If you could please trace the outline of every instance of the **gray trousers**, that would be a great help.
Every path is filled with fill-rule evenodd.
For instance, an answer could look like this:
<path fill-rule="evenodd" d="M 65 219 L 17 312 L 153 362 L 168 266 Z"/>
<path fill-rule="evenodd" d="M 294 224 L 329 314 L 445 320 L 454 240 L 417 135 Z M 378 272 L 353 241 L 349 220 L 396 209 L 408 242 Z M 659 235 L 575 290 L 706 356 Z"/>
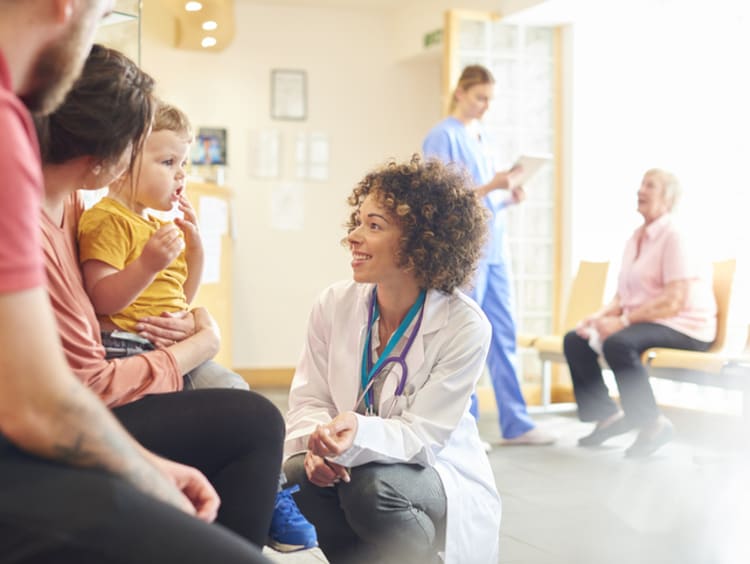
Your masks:
<path fill-rule="evenodd" d="M 189 390 L 219 388 L 238 389 L 249 390 L 249 385 L 242 377 L 212 360 L 208 360 L 198 366 L 183 376 L 184 390 Z"/>
<path fill-rule="evenodd" d="M 304 453 L 289 458 L 283 468 L 290 484 L 299 484 L 300 490 L 294 497 L 298 506 L 307 519 L 316 526 L 320 548 L 332 564 L 437 562 L 444 545 L 446 513 L 446 497 L 440 477 L 434 468 L 408 464 L 385 464 L 371 463 L 351 468 L 351 483 L 341 482 L 332 487 L 322 488 L 309 483 L 304 467 Z"/>

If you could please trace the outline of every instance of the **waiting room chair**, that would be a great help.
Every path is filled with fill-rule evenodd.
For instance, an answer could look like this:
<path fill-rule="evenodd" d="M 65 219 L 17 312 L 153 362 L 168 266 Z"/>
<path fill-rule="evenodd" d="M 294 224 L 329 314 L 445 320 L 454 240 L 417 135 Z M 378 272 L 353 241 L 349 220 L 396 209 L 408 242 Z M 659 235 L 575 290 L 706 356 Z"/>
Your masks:
<path fill-rule="evenodd" d="M 551 403 L 551 380 L 552 376 L 551 363 L 555 362 L 562 363 L 566 362 L 563 350 L 563 341 L 564 333 L 574 327 L 579 321 L 600 309 L 602 305 L 606 285 L 609 262 L 601 262 L 581 261 L 576 275 L 572 283 L 568 298 L 562 330 L 560 334 L 533 337 L 525 336 L 523 342 L 529 342 L 531 347 L 535 349 L 540 358 L 542 370 L 542 411 L 550 411 Z M 518 346 L 523 346 L 520 338 Z"/>
<path fill-rule="evenodd" d="M 728 314 L 737 260 L 731 259 L 713 263 L 713 289 L 717 305 L 717 329 L 716 338 L 707 352 L 701 352 L 662 348 L 652 348 L 644 352 L 643 359 L 651 377 L 660 378 L 743 391 L 743 412 L 747 418 L 748 414 L 750 387 L 750 330 L 745 354 L 732 356 L 723 352 L 726 339 Z"/>

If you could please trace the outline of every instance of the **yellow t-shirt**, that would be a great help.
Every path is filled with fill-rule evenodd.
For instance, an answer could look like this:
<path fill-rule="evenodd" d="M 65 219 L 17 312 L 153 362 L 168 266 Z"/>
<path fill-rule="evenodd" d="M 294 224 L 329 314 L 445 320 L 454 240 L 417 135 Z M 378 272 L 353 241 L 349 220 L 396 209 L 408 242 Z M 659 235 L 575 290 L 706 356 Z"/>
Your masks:
<path fill-rule="evenodd" d="M 88 260 L 99 260 L 119 270 L 123 269 L 141 255 L 144 247 L 150 238 L 165 222 L 153 217 L 146 219 L 136 214 L 120 203 L 113 199 L 105 197 L 93 207 L 83 213 L 79 221 L 78 230 L 79 260 L 81 264 Z M 189 305 L 184 292 L 184 286 L 188 272 L 184 249 L 177 258 L 165 269 L 158 273 L 151 284 L 130 305 L 120 312 L 109 316 L 99 316 L 99 320 L 108 319 L 125 331 L 135 332 L 135 325 L 139 319 L 145 316 L 157 316 L 166 311 L 171 312 L 187 310 Z"/>

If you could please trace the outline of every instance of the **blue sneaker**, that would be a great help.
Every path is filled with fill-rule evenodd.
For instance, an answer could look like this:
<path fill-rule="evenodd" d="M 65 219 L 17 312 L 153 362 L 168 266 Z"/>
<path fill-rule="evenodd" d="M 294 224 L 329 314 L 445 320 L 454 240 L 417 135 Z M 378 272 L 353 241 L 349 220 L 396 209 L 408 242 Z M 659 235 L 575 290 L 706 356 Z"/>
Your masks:
<path fill-rule="evenodd" d="M 315 528 L 301 513 L 291 495 L 299 490 L 299 486 L 295 485 L 277 493 L 269 534 L 268 546 L 279 552 L 292 552 L 312 548 L 318 545 L 317 536 Z"/>

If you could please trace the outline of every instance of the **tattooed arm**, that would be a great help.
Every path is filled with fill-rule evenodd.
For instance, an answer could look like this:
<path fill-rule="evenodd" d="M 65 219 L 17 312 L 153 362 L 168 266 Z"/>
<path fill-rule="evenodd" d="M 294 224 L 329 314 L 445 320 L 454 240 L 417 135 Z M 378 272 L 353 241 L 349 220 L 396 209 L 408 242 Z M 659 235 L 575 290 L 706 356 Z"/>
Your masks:
<path fill-rule="evenodd" d="M 101 401 L 72 374 L 63 356 L 52 312 L 45 289 L 39 288 L 0 295 L 0 433 L 19 448 L 29 453 L 72 466 L 98 468 L 119 476 L 139 489 L 189 513 L 196 514 L 196 508 L 180 490 L 188 491 L 171 467 L 159 464 L 155 458 L 140 447 L 121 426 Z"/>

